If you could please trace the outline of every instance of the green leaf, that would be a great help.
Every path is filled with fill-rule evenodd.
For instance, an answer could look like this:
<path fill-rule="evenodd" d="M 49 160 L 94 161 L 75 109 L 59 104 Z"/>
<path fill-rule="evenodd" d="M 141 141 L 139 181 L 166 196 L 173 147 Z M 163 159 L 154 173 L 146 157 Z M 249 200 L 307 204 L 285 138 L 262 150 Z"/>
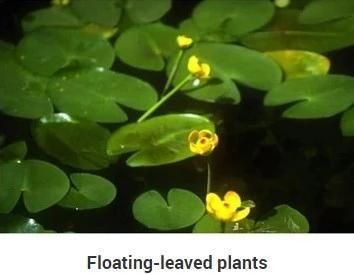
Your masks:
<path fill-rule="evenodd" d="M 193 229 L 193 233 L 222 233 L 222 223 L 214 218 L 210 215 L 209 214 L 205 214 L 195 225 Z"/>
<path fill-rule="evenodd" d="M 103 207 L 109 204 L 113 201 L 116 196 L 116 188 L 111 182 L 104 178 L 99 176 L 90 174 L 82 173 L 75 173 L 70 176 L 73 186 L 70 190 L 68 194 L 60 201 L 59 205 L 65 207 L 74 208 L 82 210 L 87 209 L 91 209 Z"/>
<path fill-rule="evenodd" d="M 139 23 L 148 23 L 159 19 L 166 13 L 170 10 L 172 4 L 172 0 L 127 0 L 125 6 L 125 10 L 132 21 Z"/>
<path fill-rule="evenodd" d="M 227 224 L 229 226 L 226 226 L 225 232 L 230 233 L 251 233 L 254 231 L 255 227 L 255 221 L 251 219 L 245 218 L 247 219 L 243 219 L 235 223 L 229 223 L 229 225 Z"/>
<path fill-rule="evenodd" d="M 318 1 L 313 1 L 308 4 L 300 15 L 299 20 L 301 23 L 308 24 L 316 24 L 325 22 L 346 17 L 350 17 L 354 15 L 354 0 L 335 0 L 337 1 L 329 0 L 320 0 Z"/>
<path fill-rule="evenodd" d="M 41 118 L 33 127 L 32 132 L 35 140 L 39 147 L 45 151 L 48 154 L 62 162 L 64 164 L 77 168 L 88 170 L 98 170 L 108 167 L 110 163 L 110 159 L 106 153 L 106 144 L 110 134 L 108 130 L 92 122 L 78 121 L 63 113 L 61 113 Z"/>
<path fill-rule="evenodd" d="M 278 233 L 305 233 L 309 232 L 309 224 L 306 218 L 298 210 L 294 209 L 287 205 L 279 205 L 273 209 L 273 211 L 256 223 L 255 232 L 260 232 L 265 233 L 263 232 Z"/>
<path fill-rule="evenodd" d="M 205 210 L 204 205 L 200 198 L 190 191 L 175 188 L 169 191 L 167 197 L 167 201 L 162 197 L 160 193 L 154 190 L 143 193 L 134 201 L 133 208 L 133 212 L 135 219 L 149 228 L 165 231 L 170 230 L 175 230 L 190 226 L 197 222 L 203 215 Z"/>
<path fill-rule="evenodd" d="M 227 33 L 234 36 L 239 36 L 264 26 L 273 17 L 274 11 L 274 4 L 269 1 L 249 0 L 235 0 L 231 1 L 227 0 L 207 0 L 201 2 L 195 9 L 193 12 L 193 20 L 199 28 L 204 29 L 209 32 L 212 32 L 219 29 L 223 29 Z"/>
<path fill-rule="evenodd" d="M 23 160 L 25 157 L 27 153 L 27 147 L 26 143 L 22 141 L 23 142 L 19 142 L 13 143 L 5 147 L 0 150 L 0 164 L 4 162 L 18 160 Z"/>
<path fill-rule="evenodd" d="M 82 22 L 68 9 L 57 7 L 48 8 L 37 10 L 25 16 L 22 22 L 23 31 L 28 32 L 32 31 L 41 27 L 78 27 L 82 25 Z"/>
<path fill-rule="evenodd" d="M 127 120 L 127 115 L 116 103 L 138 110 L 145 110 L 152 106 L 157 100 L 157 93 L 151 85 L 137 78 L 131 76 L 97 68 L 98 69 L 79 70 L 61 74 L 52 78 L 48 85 L 48 91 L 52 99 L 55 106 L 61 111 L 80 118 L 98 122 L 111 123 L 122 122 Z"/>
<path fill-rule="evenodd" d="M 352 77 L 341 75 L 327 75 L 323 76 L 315 76 L 288 80 L 271 90 L 266 96 L 264 102 L 265 106 L 272 106 L 281 105 L 293 102 L 296 103 L 289 107 L 283 114 L 284 117 L 302 119 L 331 117 L 345 110 L 353 104 L 354 100 L 353 90 L 354 88 L 354 78 Z"/>
<path fill-rule="evenodd" d="M 52 112 L 53 110 L 52 105 L 45 91 L 45 88 L 47 83 L 47 79 L 36 76 L 26 70 L 16 62 L 13 51 L 10 44 L 0 43 L 0 99 L 0 111 L 8 115 L 24 118 L 36 119 Z"/>
<path fill-rule="evenodd" d="M 176 42 L 177 32 L 176 30 L 160 23 L 146 25 L 133 27 L 122 33 L 118 38 L 115 44 L 115 47 L 117 55 L 121 60 L 131 66 L 141 69 L 159 71 L 163 69 L 165 65 L 164 59 L 171 55 L 173 51 L 178 49 Z"/>
<path fill-rule="evenodd" d="M 22 192 L 25 206 L 29 212 L 35 213 L 51 207 L 62 199 L 69 189 L 69 181 L 64 172 L 59 169 L 55 166 L 47 162 L 36 160 L 27 160 L 22 162 L 10 162 L 0 165 L 0 213 L 9 213 L 15 206 Z"/>
<path fill-rule="evenodd" d="M 241 43 L 246 46 L 261 51 L 288 50 L 288 49 L 297 50 L 303 50 L 322 53 L 347 47 L 354 44 L 354 17 L 352 17 L 320 24 L 312 25 L 304 25 L 298 23 L 298 19 L 299 11 L 295 10 L 283 11 L 273 22 L 267 29 L 259 32 L 255 32 L 245 36 L 241 39 Z"/>
<path fill-rule="evenodd" d="M 40 233 L 44 232 L 44 228 L 32 218 L 27 218 L 19 215 L 7 214 L 0 214 L 0 233 Z"/>
<path fill-rule="evenodd" d="M 273 60 L 261 53 L 242 47 L 234 45 L 217 43 L 200 43 L 185 52 L 175 78 L 174 82 L 175 86 L 178 83 L 188 75 L 187 66 L 189 57 L 193 55 L 197 56 L 201 62 L 210 64 L 211 70 L 211 77 L 215 77 L 222 80 L 227 79 L 231 79 L 253 88 L 263 90 L 267 90 L 281 82 L 281 72 L 280 68 Z M 188 89 L 193 88 L 193 84 L 186 85 L 184 89 Z M 237 94 L 233 98 L 236 102 L 239 95 Z M 212 85 L 214 83 L 208 83 Z"/>
<path fill-rule="evenodd" d="M 98 36 L 86 34 L 79 30 L 71 29 L 65 29 L 41 28 L 25 36 L 20 42 L 17 48 L 16 53 L 18 59 L 24 67 L 35 73 L 46 76 L 50 76 L 59 70 L 66 67 L 75 66 L 85 67 L 92 66 L 97 67 L 110 68 L 114 60 L 114 51 L 108 41 Z"/>
<path fill-rule="evenodd" d="M 195 155 L 189 150 L 188 139 L 189 133 L 193 130 L 198 130 L 207 129 L 213 131 L 215 130 L 213 123 L 206 118 L 198 115 L 190 114 L 172 114 L 152 118 L 139 123 L 128 124 L 120 128 L 114 132 L 108 142 L 107 151 L 109 155 L 117 155 L 129 152 L 138 151 L 127 160 L 128 165 L 133 166 L 153 166 L 177 162 Z"/>
<path fill-rule="evenodd" d="M 284 72 L 287 79 L 305 77 L 313 75 L 325 75 L 328 73 L 330 66 L 330 60 L 324 56 L 319 54 L 307 51 L 291 50 L 284 50 L 282 51 L 276 51 L 266 52 L 266 55 L 270 57 L 278 63 L 282 68 Z"/>
<path fill-rule="evenodd" d="M 341 119 L 341 122 L 340 127 L 341 125 L 342 134 L 345 136 L 354 136 L 354 108 L 350 108 L 349 110 L 344 113 Z"/>
<path fill-rule="evenodd" d="M 73 0 L 71 6 L 73 12 L 83 21 L 89 23 L 96 23 L 105 26 L 111 27 L 117 25 L 121 15 L 121 9 L 118 5 L 116 0 Z"/>

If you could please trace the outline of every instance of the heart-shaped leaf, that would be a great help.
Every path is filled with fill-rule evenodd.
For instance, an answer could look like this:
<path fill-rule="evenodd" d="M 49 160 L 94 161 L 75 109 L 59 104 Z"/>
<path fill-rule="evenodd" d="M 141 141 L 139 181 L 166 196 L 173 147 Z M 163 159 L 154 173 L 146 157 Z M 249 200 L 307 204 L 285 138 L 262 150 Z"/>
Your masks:
<path fill-rule="evenodd" d="M 162 197 L 160 193 L 154 190 L 143 193 L 134 201 L 133 208 L 133 212 L 135 219 L 149 228 L 160 230 L 175 230 L 190 226 L 197 222 L 203 215 L 205 211 L 204 205 L 200 198 L 191 192 L 183 189 L 172 189 L 168 192 L 167 201 Z"/>
<path fill-rule="evenodd" d="M 71 8 L 76 15 L 83 21 L 89 23 L 94 23 L 105 26 L 112 27 L 118 24 L 121 14 L 121 9 L 118 5 L 116 0 L 76 0 L 72 1 Z"/>
<path fill-rule="evenodd" d="M 315 53 L 307 51 L 291 50 L 285 50 L 281 51 L 276 51 L 266 52 L 266 55 L 270 57 L 278 63 L 282 68 L 285 74 L 287 79 L 305 77 L 313 75 L 324 75 L 328 73 L 330 67 L 330 63 L 329 59 L 322 55 Z"/>
<path fill-rule="evenodd" d="M 133 166 L 150 166 L 166 164 L 176 162 L 185 159 L 194 155 L 189 149 L 188 140 L 189 133 L 193 130 L 198 130 L 207 129 L 213 131 L 215 130 L 213 123 L 206 118 L 198 115 L 190 114 L 172 114 L 152 118 L 139 123 L 128 124 L 120 128 L 114 132 L 108 142 L 107 151 L 109 155 L 117 155 L 129 152 L 138 151 L 127 160 L 128 165 Z"/>
<path fill-rule="evenodd" d="M 273 89 L 266 95 L 264 102 L 265 106 L 273 106 L 287 104 L 292 102 L 297 103 L 288 108 L 283 114 L 284 117 L 301 119 L 318 118 L 323 118 L 332 116 L 345 110 L 353 104 L 354 100 L 354 78 L 352 77 L 341 75 L 327 75 L 323 76 L 314 76 L 303 78 L 293 79 L 286 81 Z"/>
<path fill-rule="evenodd" d="M 28 32 L 32 31 L 41 27 L 78 27 L 82 25 L 82 22 L 68 9 L 57 7 L 48 8 L 37 10 L 25 16 L 22 22 L 23 31 Z"/>
<path fill-rule="evenodd" d="M 38 74 L 46 76 L 50 76 L 59 70 L 71 66 L 76 66 L 85 67 L 92 66 L 97 67 L 110 68 L 114 60 L 114 51 L 108 41 L 98 36 L 86 34 L 79 30 L 74 29 L 46 28 L 41 28 L 25 36 L 20 42 L 17 48 L 16 53 L 17 57 L 21 64 L 31 71 Z"/>
<path fill-rule="evenodd" d="M 31 218 L 27 218 L 19 215 L 7 214 L 0 214 L 0 233 L 40 233 L 44 232 L 44 228 L 33 219 Z"/>
<path fill-rule="evenodd" d="M 131 76 L 97 68 L 98 69 L 78 70 L 64 73 L 52 78 L 48 85 L 48 91 L 56 107 L 61 111 L 80 118 L 98 122 L 113 123 L 126 121 L 127 117 L 125 113 L 116 103 L 138 110 L 145 110 L 152 106 L 157 100 L 157 93 L 151 85 L 137 78 Z"/>
<path fill-rule="evenodd" d="M 195 225 L 193 229 L 193 233 L 221 233 L 222 231 L 222 223 L 210 215 L 209 214 L 205 214 Z"/>
<path fill-rule="evenodd" d="M 212 32 L 222 28 L 227 33 L 234 36 L 239 36 L 259 28 L 266 24 L 272 17 L 274 13 L 274 4 L 269 1 L 249 0 L 246 1 L 242 0 L 207 0 L 201 2 L 195 9 L 193 12 L 193 20 L 199 28 L 204 29 L 208 32 Z"/>
<path fill-rule="evenodd" d="M 145 0 L 143 1 L 139 0 L 127 0 L 125 6 L 125 10 L 132 21 L 138 23 L 148 23 L 159 19 L 171 8 L 172 2 L 171 0 Z"/>
<path fill-rule="evenodd" d="M 12 211 L 21 195 L 23 193 L 24 204 L 29 212 L 35 213 L 51 207 L 62 199 L 69 189 L 69 181 L 65 173 L 52 164 L 43 161 L 35 160 L 27 160 L 22 162 L 10 162 L 0 165 L 0 213 L 8 213 Z"/>
<path fill-rule="evenodd" d="M 103 207 L 109 204 L 113 201 L 116 196 L 116 188 L 111 182 L 104 178 L 99 176 L 90 174 L 81 173 L 70 174 L 70 178 L 73 184 L 73 185 L 68 194 L 60 201 L 59 205 L 64 207 L 75 208 L 80 210 L 87 209 L 91 209 Z"/>
<path fill-rule="evenodd" d="M 325 22 L 346 17 L 351 17 L 354 13 L 354 0 L 335 0 L 337 1 L 329 0 L 318 0 L 316 1 L 312 1 L 308 4 L 300 15 L 299 20 L 301 23 L 308 24 L 316 24 Z"/>
<path fill-rule="evenodd" d="M 115 47 L 117 55 L 122 61 L 134 67 L 142 69 L 158 71 L 162 70 L 165 65 L 164 59 L 172 54 L 172 52 L 178 49 L 176 42 L 177 31 L 175 29 L 159 23 L 133 27 L 122 33 L 118 38 L 115 44 Z"/>
<path fill-rule="evenodd" d="M 45 117 L 39 120 L 33 127 L 32 133 L 39 147 L 43 149 L 45 152 L 59 160 L 64 164 L 86 170 L 98 170 L 108 167 L 110 163 L 110 159 L 106 153 L 106 144 L 110 134 L 108 130 L 92 122 L 78 121 L 65 114 L 61 113 Z"/>
<path fill-rule="evenodd" d="M 264 232 L 277 233 L 305 233 L 309 232 L 309 224 L 306 218 L 298 210 L 294 209 L 287 205 L 279 205 L 273 209 L 273 211 L 256 223 L 255 232 L 259 232 L 266 233 Z"/>
<path fill-rule="evenodd" d="M 5 147 L 0 150 L 0 164 L 4 162 L 11 161 L 19 160 L 23 160 L 25 157 L 27 153 L 27 146 L 25 142 L 22 141 L 20 142 L 13 143 Z"/>
<path fill-rule="evenodd" d="M 14 57 L 14 53 L 11 45 L 3 43 L 0 43 L 0 99 L 0 110 L 4 113 L 12 116 L 24 118 L 35 119 L 51 113 L 53 110 L 52 105 L 45 91 L 45 88 L 47 83 L 47 79 L 34 75 L 19 65 Z"/>
<path fill-rule="evenodd" d="M 215 77 L 221 79 L 231 79 L 256 89 L 267 90 L 273 87 L 281 81 L 281 72 L 280 68 L 273 60 L 261 53 L 242 47 L 234 45 L 217 43 L 199 43 L 192 48 L 186 51 L 182 59 L 181 64 L 178 69 L 174 81 L 175 86 L 178 83 L 188 75 L 187 66 L 188 60 L 190 56 L 195 55 L 201 62 L 210 64 L 211 69 L 211 77 Z M 185 85 L 184 89 L 189 89 L 193 88 L 193 83 Z M 214 83 L 208 83 L 212 85 Z"/>

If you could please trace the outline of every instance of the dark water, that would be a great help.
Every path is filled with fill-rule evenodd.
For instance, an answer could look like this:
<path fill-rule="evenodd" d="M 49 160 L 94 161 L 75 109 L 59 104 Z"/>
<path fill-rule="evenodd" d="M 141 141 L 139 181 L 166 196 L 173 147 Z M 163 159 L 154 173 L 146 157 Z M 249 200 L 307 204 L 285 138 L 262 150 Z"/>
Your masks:
<path fill-rule="evenodd" d="M 238 106 L 222 105 L 215 105 L 197 102 L 185 97 L 177 96 L 159 110 L 159 113 L 174 112 L 209 112 L 214 114 L 214 119 L 218 124 L 218 131 L 221 141 L 219 146 L 213 155 L 213 190 L 222 192 L 232 188 L 243 194 L 244 199 L 253 199 L 257 205 L 252 214 L 256 217 L 265 213 L 274 206 L 280 204 L 288 204 L 303 213 L 309 220 L 312 232 L 354 232 L 354 138 L 343 138 L 339 129 L 339 116 L 328 119 L 316 120 L 286 120 L 280 118 L 282 108 L 266 108 L 262 106 L 263 93 L 241 86 L 242 103 Z M 117 200 L 109 206 L 101 209 L 80 212 L 56 207 L 30 216 L 20 203 L 14 212 L 33 217 L 46 228 L 62 232 L 66 231 L 85 232 L 149 232 L 134 220 L 131 211 L 132 201 L 143 192 L 154 188 L 165 194 L 172 187 L 186 188 L 204 197 L 206 174 L 204 159 L 191 159 L 175 164 L 149 168 L 130 168 L 125 165 L 123 156 L 118 163 L 98 173 L 116 183 L 118 190 Z M 22 35 L 20 25 L 21 18 L 30 11 L 47 6 L 49 1 L 22 1 L 0 0 L 0 39 L 17 43 Z M 34 144 L 30 134 L 30 121 L 6 116 L 0 114 L 0 131 L 6 135 L 6 143 L 25 139 L 29 148 L 29 158 L 37 158 L 51 161 L 67 172 L 73 171 L 46 155 Z M 327 55 L 331 60 L 332 66 L 331 72 L 353 75 L 354 65 L 351 61 L 353 57 L 354 48 L 347 48 Z M 175 25 L 190 15 L 197 1 L 174 1 L 172 10 L 162 20 L 168 24 Z M 122 72 L 139 76 L 153 84 L 159 90 L 165 85 L 160 73 L 141 72 L 117 62 L 116 66 Z M 132 112 L 129 117 L 134 120 L 138 115 Z"/>

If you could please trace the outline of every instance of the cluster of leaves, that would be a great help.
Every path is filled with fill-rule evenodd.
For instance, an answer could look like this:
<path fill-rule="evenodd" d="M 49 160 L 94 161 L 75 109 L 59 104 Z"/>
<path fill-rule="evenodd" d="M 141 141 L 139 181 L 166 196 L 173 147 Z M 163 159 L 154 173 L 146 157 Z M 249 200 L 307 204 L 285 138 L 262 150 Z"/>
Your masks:
<path fill-rule="evenodd" d="M 195 55 L 212 67 L 212 78 L 195 85 L 191 82 L 182 88 L 181 93 L 196 100 L 212 103 L 237 104 L 241 102 L 240 87 L 245 86 L 265 93 L 264 106 L 275 106 L 291 104 L 283 113 L 283 117 L 301 119 L 326 118 L 343 112 L 341 127 L 344 135 L 354 136 L 354 98 L 351 94 L 354 87 L 354 77 L 342 75 L 327 75 L 329 66 L 322 54 L 354 44 L 354 0 L 336 0 L 297 1 L 285 9 L 278 9 L 271 0 L 204 0 L 196 6 L 190 18 L 183 21 L 177 28 L 166 25 L 159 21 L 171 8 L 172 0 L 72 0 L 68 6 L 54 6 L 34 11 L 22 20 L 24 35 L 16 46 L 0 40 L 0 111 L 6 115 L 31 119 L 33 139 L 40 148 L 60 163 L 80 170 L 68 176 L 55 165 L 40 160 L 26 159 L 26 144 L 22 142 L 11 144 L 0 151 L 0 213 L 11 213 L 23 192 L 23 202 L 28 212 L 38 212 L 57 204 L 64 207 L 83 209 L 102 207 L 112 202 L 116 195 L 116 185 L 99 176 L 83 172 L 105 169 L 123 154 L 134 153 L 125 161 L 129 167 L 154 166 L 173 163 L 193 156 L 185 142 L 190 131 L 201 129 L 216 130 L 214 123 L 204 116 L 188 113 L 162 115 L 139 123 L 130 120 L 125 108 L 140 112 L 150 109 L 158 100 L 160 95 L 151 84 L 136 77 L 122 73 L 113 66 L 117 58 L 127 65 L 140 70 L 160 71 L 170 74 L 179 50 L 175 42 L 178 33 L 193 37 L 194 45 L 185 51 L 172 82 L 175 87 L 188 73 L 185 65 L 190 56 Z M 168 194 L 167 203 L 157 191 L 146 192 L 137 198 L 133 206 L 134 218 L 150 228 L 161 230 L 174 230 L 196 224 L 194 231 L 221 231 L 221 224 L 204 214 L 204 204 L 196 195 L 186 190 L 172 189 Z M 243 230 L 257 232 L 305 232 L 309 230 L 307 220 L 297 211 L 287 206 L 277 206 L 272 216 L 256 222 L 248 222 Z M 4 231 L 41 231 L 32 220 L 10 217 Z M 107 124 L 126 123 L 111 133 Z M 15 222 L 19 226 L 10 230 Z M 28 229 L 28 223 L 35 225 Z"/>

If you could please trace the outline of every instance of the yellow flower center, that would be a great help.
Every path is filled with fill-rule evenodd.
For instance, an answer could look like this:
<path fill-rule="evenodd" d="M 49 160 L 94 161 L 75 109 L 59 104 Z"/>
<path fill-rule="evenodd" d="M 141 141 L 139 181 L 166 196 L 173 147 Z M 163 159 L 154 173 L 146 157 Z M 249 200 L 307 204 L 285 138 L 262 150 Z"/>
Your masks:
<path fill-rule="evenodd" d="M 192 152 L 203 156 L 210 154 L 218 144 L 218 136 L 214 133 L 208 130 L 200 130 L 202 131 L 193 130 L 189 135 L 188 137 L 189 147 Z"/>
<path fill-rule="evenodd" d="M 224 222 L 234 222 L 239 221 L 247 217 L 250 212 L 250 208 L 241 206 L 241 199 L 237 193 L 233 191 L 228 191 L 224 196 L 223 201 L 216 193 L 208 193 L 206 197 L 206 206 L 207 212 L 213 216 L 217 219 Z"/>
<path fill-rule="evenodd" d="M 205 63 L 200 63 L 198 58 L 194 55 L 190 57 L 188 61 L 188 71 L 196 77 L 200 79 L 204 78 L 208 78 L 210 75 L 211 69 L 209 65 Z"/>
<path fill-rule="evenodd" d="M 193 39 L 184 35 L 181 35 L 177 36 L 177 43 L 179 47 L 183 49 L 186 48 L 190 47 L 193 42 Z"/>

